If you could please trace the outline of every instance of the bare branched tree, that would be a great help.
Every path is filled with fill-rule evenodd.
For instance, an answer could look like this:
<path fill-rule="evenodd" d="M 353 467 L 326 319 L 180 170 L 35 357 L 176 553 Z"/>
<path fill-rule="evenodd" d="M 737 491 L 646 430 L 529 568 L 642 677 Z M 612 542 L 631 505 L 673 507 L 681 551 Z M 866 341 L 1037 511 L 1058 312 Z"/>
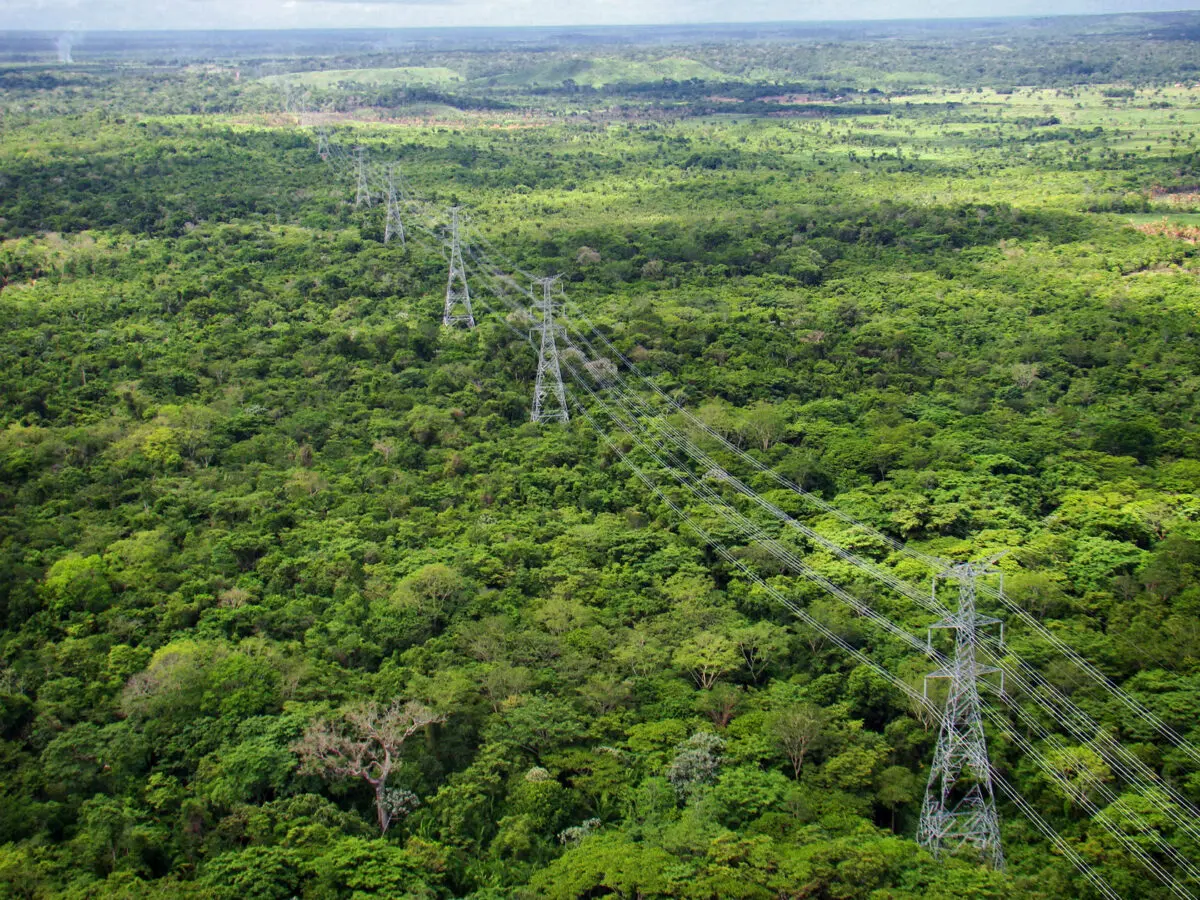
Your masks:
<path fill-rule="evenodd" d="M 325 776 L 360 778 L 372 786 L 375 794 L 375 805 L 381 834 L 386 833 L 395 813 L 395 804 L 388 802 L 387 780 L 401 764 L 400 753 L 404 744 L 412 735 L 445 718 L 419 703 L 396 700 L 388 707 L 370 705 L 348 711 L 341 722 L 320 720 L 310 723 L 303 736 L 292 748 L 302 759 L 302 771 Z"/>

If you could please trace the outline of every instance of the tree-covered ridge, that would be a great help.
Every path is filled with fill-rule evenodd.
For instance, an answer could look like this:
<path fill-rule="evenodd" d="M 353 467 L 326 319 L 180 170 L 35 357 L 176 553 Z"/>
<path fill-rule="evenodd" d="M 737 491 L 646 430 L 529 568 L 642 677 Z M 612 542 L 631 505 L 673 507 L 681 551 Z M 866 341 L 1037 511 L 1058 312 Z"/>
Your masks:
<path fill-rule="evenodd" d="M 678 522 L 581 417 L 562 429 L 527 424 L 535 357 L 513 321 L 480 307 L 470 333 L 439 328 L 446 261 L 427 239 L 384 245 L 381 211 L 353 209 L 352 190 L 316 158 L 312 133 L 292 127 L 87 114 L 20 123 L 4 133 L 0 313 L 0 754 L 0 885 L 13 896 L 150 897 L 778 897 L 1088 896 L 1089 887 L 1014 808 L 1003 807 L 1006 873 L 931 859 L 911 841 L 936 729 L 901 693 L 785 611 Z M 536 127 L 358 128 L 353 137 L 401 167 L 421 197 L 473 206 L 478 228 L 525 270 L 566 272 L 568 292 L 622 352 L 730 442 L 860 519 L 931 554 L 965 560 L 1009 548 L 1007 591 L 1179 732 L 1196 742 L 1200 650 L 1195 246 L 1098 210 L 1153 206 L 1192 177 L 1182 106 L 1153 110 L 1167 95 L 1028 92 L 895 107 L 879 117 Z M 990 734 L 994 763 L 1123 896 L 1164 896 L 1104 830 L 1000 732 Z M 918 687 L 930 665 L 750 544 L 736 543 L 734 554 L 837 634 Z M 1011 644 L 1194 802 L 1200 785 L 1189 762 L 1014 626 Z M 925 573 L 761 477 L 752 484 L 802 521 L 913 581 Z M 929 620 L 828 553 L 801 547 L 813 568 L 921 634 Z M 1089 749 L 1073 744 L 1054 759 L 1079 792 L 1123 785 Z M 1188 840 L 1146 797 L 1125 795 L 1167 841 L 1190 853 Z M 1040 126 L 1024 114 L 1052 102 L 1080 122 Z M 713 529 L 712 512 L 677 490 L 668 497 Z M 646 455 L 618 434 L 616 446 L 644 465 Z"/>

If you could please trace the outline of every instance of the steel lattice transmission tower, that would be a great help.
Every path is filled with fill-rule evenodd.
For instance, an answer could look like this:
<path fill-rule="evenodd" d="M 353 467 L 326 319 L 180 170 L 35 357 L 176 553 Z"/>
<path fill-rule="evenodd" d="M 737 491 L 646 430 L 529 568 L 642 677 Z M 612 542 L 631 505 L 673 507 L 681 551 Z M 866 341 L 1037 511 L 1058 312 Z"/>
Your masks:
<path fill-rule="evenodd" d="M 926 678 L 948 679 L 949 688 L 918 828 L 918 841 L 937 857 L 962 851 L 976 854 L 995 868 L 1003 868 L 1003 857 L 978 687 L 980 676 L 994 674 L 1000 670 L 978 663 L 978 648 L 988 626 L 1001 625 L 999 620 L 976 613 L 976 579 L 999 572 L 990 565 L 994 560 L 984 563 L 965 563 L 953 567 L 939 576 L 957 581 L 959 588 L 958 609 L 932 627 L 954 633 L 954 654 L 948 666 L 931 673 Z"/>
<path fill-rule="evenodd" d="M 462 256 L 459 215 L 459 207 L 451 207 L 451 245 L 448 278 L 443 317 L 443 325 L 448 326 L 466 324 L 469 329 L 476 325 L 473 315 L 465 267 Z"/>
<path fill-rule="evenodd" d="M 329 132 L 326 128 L 322 127 L 318 129 L 318 145 L 317 150 L 319 157 L 323 160 L 327 160 L 331 152 Z"/>
<path fill-rule="evenodd" d="M 561 372 L 557 344 L 558 327 L 555 323 L 553 287 L 561 276 L 538 279 L 533 286 L 541 285 L 542 291 L 540 302 L 541 320 L 537 327 L 541 335 L 538 365 L 534 389 L 531 419 L 534 423 L 550 421 L 569 422 L 569 415 Z"/>
<path fill-rule="evenodd" d="M 393 167 L 389 165 L 387 169 L 386 184 L 386 210 L 384 244 L 389 243 L 394 236 L 399 238 L 402 247 L 406 246 L 405 237 L 405 232 L 395 185 Z"/>
<path fill-rule="evenodd" d="M 372 198 L 369 186 L 365 156 L 365 148 L 360 146 L 355 148 L 357 164 L 357 179 L 355 205 L 357 207 L 364 204 L 370 207 Z"/>

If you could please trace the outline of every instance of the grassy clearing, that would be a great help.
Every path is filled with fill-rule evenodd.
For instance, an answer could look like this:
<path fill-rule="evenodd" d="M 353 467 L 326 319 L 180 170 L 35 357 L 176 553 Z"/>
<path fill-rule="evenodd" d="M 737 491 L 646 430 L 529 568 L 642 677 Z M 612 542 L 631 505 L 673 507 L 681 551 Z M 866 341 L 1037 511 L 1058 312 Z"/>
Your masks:
<path fill-rule="evenodd" d="M 609 84 L 654 82 L 666 79 L 681 81 L 695 79 L 720 81 L 737 80 L 703 63 L 687 58 L 672 58 L 644 61 L 602 58 L 572 60 L 518 70 L 507 74 L 486 79 L 487 84 L 501 86 L 547 86 L 560 85 L 569 80 L 578 84 L 599 88 Z"/>
<path fill-rule="evenodd" d="M 344 69 L 296 73 L 268 76 L 261 80 L 266 83 L 295 85 L 322 88 L 332 88 L 343 83 L 353 83 L 379 85 L 437 86 L 460 83 L 465 80 L 457 71 L 445 67 L 415 67 Z"/>
<path fill-rule="evenodd" d="M 1172 213 L 1166 214 L 1157 212 L 1146 214 L 1128 214 L 1129 221 L 1136 225 L 1151 224 L 1165 221 L 1171 225 L 1200 226 L 1200 213 Z"/>

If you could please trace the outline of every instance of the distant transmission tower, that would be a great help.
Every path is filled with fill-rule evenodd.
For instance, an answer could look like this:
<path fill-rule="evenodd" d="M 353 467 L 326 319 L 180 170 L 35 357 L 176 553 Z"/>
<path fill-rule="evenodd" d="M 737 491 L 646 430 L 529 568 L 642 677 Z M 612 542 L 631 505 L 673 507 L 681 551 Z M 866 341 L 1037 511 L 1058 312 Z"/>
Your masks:
<path fill-rule="evenodd" d="M 554 316 L 553 286 L 561 276 L 554 276 L 537 280 L 534 286 L 541 285 L 542 295 L 540 302 L 541 318 L 538 328 L 541 334 L 538 365 L 534 389 L 531 420 L 535 423 L 550 421 L 569 422 L 569 415 L 559 361 L 556 338 L 557 329 Z"/>
<path fill-rule="evenodd" d="M 357 161 L 357 180 L 355 206 L 371 205 L 371 195 L 367 175 L 367 170 L 365 158 L 365 148 L 360 146 L 355 148 Z"/>
<path fill-rule="evenodd" d="M 405 232 L 395 185 L 393 168 L 390 164 L 387 169 L 386 192 L 386 210 L 384 244 L 389 243 L 394 236 L 399 238 L 401 246 L 405 247 Z"/>
<path fill-rule="evenodd" d="M 319 157 L 323 160 L 327 160 L 331 153 L 329 133 L 326 128 L 322 127 L 318 129 L 318 146 L 317 150 Z"/>
<path fill-rule="evenodd" d="M 1004 863 L 985 735 L 983 730 L 978 685 L 979 677 L 999 671 L 995 668 L 978 664 L 977 653 L 984 627 L 1000 624 L 1000 620 L 976 614 L 976 579 L 999 572 L 990 565 L 994 560 L 983 563 L 965 563 L 953 567 L 941 576 L 959 582 L 958 610 L 932 627 L 954 631 L 954 655 L 950 665 L 926 677 L 949 679 L 949 691 L 940 725 L 939 735 L 918 827 L 918 841 L 937 857 L 964 850 L 977 855 L 995 868 L 1002 868 Z"/>
<path fill-rule="evenodd" d="M 451 207 L 451 248 L 448 278 L 443 317 L 443 325 L 448 326 L 466 324 L 469 329 L 475 326 L 465 268 L 462 257 L 459 218 L 459 207 Z"/>

